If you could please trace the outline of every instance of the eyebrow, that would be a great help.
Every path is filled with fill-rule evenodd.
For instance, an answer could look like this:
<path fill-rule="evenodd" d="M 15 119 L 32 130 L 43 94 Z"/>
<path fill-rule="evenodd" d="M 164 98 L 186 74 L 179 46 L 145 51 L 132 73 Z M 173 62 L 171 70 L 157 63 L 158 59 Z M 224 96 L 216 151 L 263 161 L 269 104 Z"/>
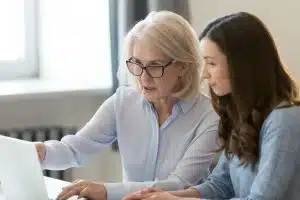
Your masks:
<path fill-rule="evenodd" d="M 205 56 L 202 58 L 207 59 L 214 59 L 214 57 L 210 56 Z"/>
<path fill-rule="evenodd" d="M 162 64 L 166 61 L 160 60 L 151 60 L 146 62 L 149 64 Z M 139 59 L 135 57 L 130 57 L 132 58 L 128 59 L 138 63 L 142 63 L 143 62 Z"/>
<path fill-rule="evenodd" d="M 162 64 L 166 62 L 167 61 L 157 60 L 152 60 L 147 63 L 149 64 Z"/>

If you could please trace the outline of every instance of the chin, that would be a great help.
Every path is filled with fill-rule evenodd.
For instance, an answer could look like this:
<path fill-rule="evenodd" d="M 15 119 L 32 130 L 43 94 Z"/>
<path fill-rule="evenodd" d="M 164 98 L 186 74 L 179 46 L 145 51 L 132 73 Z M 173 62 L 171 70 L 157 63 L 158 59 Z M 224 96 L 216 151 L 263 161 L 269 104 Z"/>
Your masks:
<path fill-rule="evenodd" d="M 142 94 L 145 99 L 150 102 L 154 102 L 157 98 L 155 95 L 143 94 Z"/>
<path fill-rule="evenodd" d="M 153 103 L 158 101 L 164 99 L 164 98 L 158 95 L 147 95 L 143 94 L 143 97 L 149 102 Z"/>
<path fill-rule="evenodd" d="M 226 96 L 230 94 L 230 92 L 217 91 L 213 90 L 214 94 L 217 96 L 221 97 Z"/>

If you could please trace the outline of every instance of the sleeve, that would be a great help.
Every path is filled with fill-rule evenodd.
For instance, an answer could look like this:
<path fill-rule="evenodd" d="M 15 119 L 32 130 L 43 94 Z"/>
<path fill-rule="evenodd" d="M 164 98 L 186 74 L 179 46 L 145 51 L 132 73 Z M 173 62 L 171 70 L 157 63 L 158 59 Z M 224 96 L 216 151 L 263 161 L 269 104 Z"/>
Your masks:
<path fill-rule="evenodd" d="M 61 141 L 51 140 L 45 142 L 46 150 L 46 155 L 44 160 L 41 164 L 44 169 L 60 170 L 72 167 L 77 167 L 86 163 L 92 155 L 93 155 L 109 145 L 116 140 L 116 125 L 115 104 L 116 94 L 114 94 L 103 103 L 94 115 L 88 122 L 85 126 L 74 135 L 68 135 L 62 138 Z"/>
<path fill-rule="evenodd" d="M 298 159 L 300 154 L 299 129 L 299 117 L 291 118 L 282 114 L 275 115 L 269 120 L 267 122 L 262 130 L 262 140 L 260 156 L 257 175 L 252 185 L 250 193 L 247 197 L 241 198 L 235 198 L 231 200 L 277 200 L 286 199 L 286 196 L 288 189 L 293 181 L 294 175 L 298 169 L 297 168 Z"/>
<path fill-rule="evenodd" d="M 261 133 L 261 145 L 259 162 L 258 167 L 258 172 L 251 187 L 250 193 L 248 196 L 240 198 L 232 198 L 232 200 L 277 200 L 286 199 L 287 191 L 293 181 L 294 174 L 296 173 L 298 160 L 300 154 L 299 131 L 299 127 L 298 123 L 299 117 L 290 117 L 280 114 L 278 115 L 274 115 L 268 120 L 266 122 L 262 128 Z M 209 198 L 213 197 L 216 199 L 225 199 L 231 195 L 222 196 L 220 191 L 224 191 L 226 194 L 226 188 L 232 188 L 225 186 L 229 185 L 230 181 L 227 170 L 226 175 L 226 179 L 220 175 L 216 174 L 218 179 L 198 187 L 197 188 L 201 195 L 205 198 L 209 197 Z M 217 196 L 213 196 L 213 193 L 218 194 Z M 225 180 L 226 185 L 222 184 Z M 221 190 L 217 188 L 223 188 Z"/>
<path fill-rule="evenodd" d="M 230 176 L 229 169 L 229 162 L 224 152 L 223 152 L 220 157 L 219 161 L 212 173 L 204 183 L 196 186 L 194 187 L 200 194 L 201 199 L 229 199 L 233 197 L 234 197 L 234 192 Z"/>
<path fill-rule="evenodd" d="M 216 149 L 216 140 L 218 124 L 218 120 L 215 118 L 207 117 L 207 123 L 202 128 L 198 127 L 198 131 L 197 136 L 185 151 L 184 155 L 180 161 L 177 165 L 175 169 L 165 180 L 161 180 L 144 182 L 133 182 L 113 183 L 109 183 L 105 184 L 107 190 L 108 200 L 116 200 L 121 199 L 125 196 L 140 189 L 148 187 L 153 187 L 160 188 L 165 190 L 172 191 L 187 188 L 191 186 L 195 185 L 205 178 L 207 177 L 207 170 L 215 157 L 215 153 L 211 151 Z"/>

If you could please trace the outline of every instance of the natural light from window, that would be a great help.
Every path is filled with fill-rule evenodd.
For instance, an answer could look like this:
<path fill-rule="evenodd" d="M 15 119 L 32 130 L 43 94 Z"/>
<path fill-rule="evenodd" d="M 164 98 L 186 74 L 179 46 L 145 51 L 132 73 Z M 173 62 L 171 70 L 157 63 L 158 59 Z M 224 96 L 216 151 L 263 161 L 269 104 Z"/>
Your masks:
<path fill-rule="evenodd" d="M 0 95 L 30 93 L 58 92 L 84 90 L 110 90 L 112 86 L 111 54 L 110 41 L 109 0 L 0 0 L 0 24 L 1 28 L 0 43 L 0 82 L 2 89 Z"/>
<path fill-rule="evenodd" d="M 24 22 L 24 1 L 19 1 L 13 0 L 5 1 L 1 0 L 0 3 L 0 25 L 1 29 L 0 46 L 0 61 L 13 61 L 21 59 L 24 59 L 24 41 L 25 37 Z"/>
<path fill-rule="evenodd" d="M 6 81 L 11 80 L 32 78 L 37 77 L 38 73 L 37 56 L 37 45 L 36 22 L 36 15 L 37 11 L 36 6 L 36 0 L 0 0 L 0 25 L 1 29 L 0 40 L 0 81 Z"/>
<path fill-rule="evenodd" d="M 112 87 L 112 81 L 110 47 L 109 14 L 109 0 L 50 0 L 48 1 L 41 1 L 40 6 L 40 35 L 41 55 L 40 59 L 41 65 L 41 74 L 44 78 L 63 81 L 76 81 L 81 84 L 93 83 L 107 87 Z"/>

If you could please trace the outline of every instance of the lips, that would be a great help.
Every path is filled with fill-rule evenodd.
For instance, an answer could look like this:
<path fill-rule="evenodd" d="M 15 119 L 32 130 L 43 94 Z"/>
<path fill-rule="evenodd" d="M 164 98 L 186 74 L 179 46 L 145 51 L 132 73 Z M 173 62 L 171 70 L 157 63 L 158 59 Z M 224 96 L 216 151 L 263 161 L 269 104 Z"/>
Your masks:
<path fill-rule="evenodd" d="M 153 87 L 143 86 L 143 89 L 148 91 L 155 90 L 155 87 Z"/>
<path fill-rule="evenodd" d="M 216 84 L 214 83 L 209 83 L 209 85 L 212 89 Z"/>

